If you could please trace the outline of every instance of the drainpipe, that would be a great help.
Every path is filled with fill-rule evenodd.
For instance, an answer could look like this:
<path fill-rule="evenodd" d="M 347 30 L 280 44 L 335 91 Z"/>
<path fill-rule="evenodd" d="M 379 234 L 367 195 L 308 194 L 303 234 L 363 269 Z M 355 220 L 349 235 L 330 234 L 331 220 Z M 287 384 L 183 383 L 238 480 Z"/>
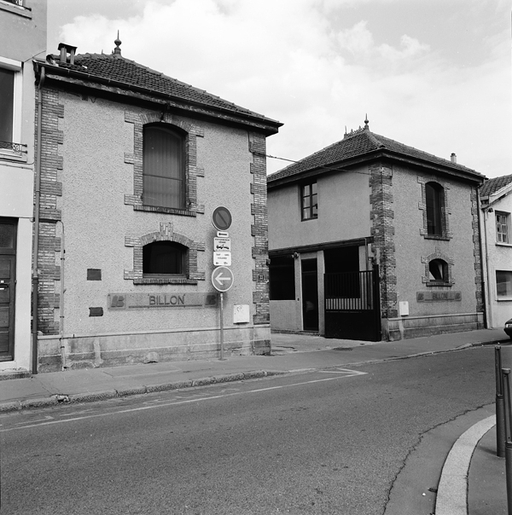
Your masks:
<path fill-rule="evenodd" d="M 492 329 L 493 325 L 492 307 L 490 301 L 491 297 L 490 290 L 491 281 L 490 278 L 488 245 L 487 228 L 487 220 L 489 212 L 489 205 L 481 209 L 483 213 L 482 220 L 483 218 L 484 247 L 485 247 L 484 251 L 481 250 L 481 256 L 485 255 L 485 270 L 483 275 L 484 283 L 483 294 L 484 292 L 484 302 L 486 313 L 486 327 Z M 477 190 L 478 202 L 479 209 L 480 211 L 480 196 L 478 188 Z"/>
<path fill-rule="evenodd" d="M 39 81 L 37 87 L 37 112 L 38 116 L 37 121 L 37 133 L 36 137 L 37 147 L 37 153 L 35 157 L 35 188 L 34 211 L 33 259 L 32 282 L 32 329 L 33 333 L 32 340 L 32 374 L 38 374 L 38 293 L 39 279 L 38 260 L 39 238 L 40 202 L 41 178 L 41 159 L 42 151 L 41 147 L 42 115 L 42 93 L 41 89 L 45 79 L 45 71 L 44 67 L 40 67 L 40 72 Z"/>
<path fill-rule="evenodd" d="M 67 360 L 66 347 L 64 341 L 64 321 L 65 317 L 64 312 L 64 296 L 65 292 L 64 281 L 65 252 L 65 239 L 64 224 L 61 219 L 59 221 L 62 229 L 61 236 L 60 263 L 60 299 L 59 308 L 60 318 L 59 329 L 60 327 L 59 339 L 61 355 L 61 366 L 62 370 L 67 370 Z"/>

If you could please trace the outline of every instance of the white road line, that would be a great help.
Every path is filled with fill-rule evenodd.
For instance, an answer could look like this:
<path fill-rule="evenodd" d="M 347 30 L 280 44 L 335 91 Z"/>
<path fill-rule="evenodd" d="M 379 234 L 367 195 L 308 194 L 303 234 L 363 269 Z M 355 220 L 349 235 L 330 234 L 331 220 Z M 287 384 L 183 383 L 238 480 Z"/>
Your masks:
<path fill-rule="evenodd" d="M 253 390 L 233 392 L 216 395 L 199 397 L 195 396 L 189 399 L 175 400 L 168 402 L 163 402 L 158 404 L 146 405 L 133 408 L 120 409 L 110 412 L 98 413 L 94 413 L 78 417 L 68 418 L 64 420 L 58 420 L 36 421 L 36 423 L 29 423 L 23 426 L 0 429 L 0 433 L 23 429 L 51 425 L 66 423 L 95 418 L 104 417 L 120 414 L 142 411 L 170 406 L 176 406 L 237 396 L 248 394 L 260 393 L 270 391 L 330 381 L 343 379 L 367 374 L 365 372 L 355 371 L 346 369 L 346 374 L 332 377 L 289 384 L 262 388 Z M 73 414 L 67 414 L 68 416 Z"/>

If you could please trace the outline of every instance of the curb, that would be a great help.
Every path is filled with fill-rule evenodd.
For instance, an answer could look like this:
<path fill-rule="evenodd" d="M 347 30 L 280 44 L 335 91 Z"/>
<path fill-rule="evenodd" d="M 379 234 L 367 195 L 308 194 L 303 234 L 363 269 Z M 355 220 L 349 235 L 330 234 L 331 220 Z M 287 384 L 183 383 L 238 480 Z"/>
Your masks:
<path fill-rule="evenodd" d="M 436 515 L 467 515 L 467 498 L 469 467 L 475 448 L 482 437 L 495 425 L 496 417 L 492 415 L 475 424 L 461 435 L 452 447 L 443 466 L 436 499 L 436 507 L 435 511 Z"/>
<path fill-rule="evenodd" d="M 288 371 L 272 371 L 260 370 L 209 377 L 175 382 L 107 390 L 103 391 L 74 394 L 69 395 L 63 394 L 53 394 L 48 397 L 28 399 L 23 400 L 0 403 L 0 413 L 5 413 L 18 411 L 27 409 L 47 407 L 65 403 L 75 403 L 92 402 L 143 394 L 168 391 L 215 384 L 247 380 L 286 374 Z"/>

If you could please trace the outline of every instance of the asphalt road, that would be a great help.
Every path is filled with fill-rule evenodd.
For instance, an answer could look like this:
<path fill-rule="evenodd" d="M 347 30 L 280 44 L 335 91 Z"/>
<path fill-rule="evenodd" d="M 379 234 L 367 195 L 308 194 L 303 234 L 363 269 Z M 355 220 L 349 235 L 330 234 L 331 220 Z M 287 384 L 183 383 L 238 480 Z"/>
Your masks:
<path fill-rule="evenodd" d="M 350 368 L 286 376 L 79 405 L 67 405 L 0 416 L 2 499 L 1 514 L 67 514 L 203 514 L 207 515 L 298 514 L 383 515 L 396 476 L 423 435 L 458 416 L 494 401 L 494 348 L 482 347 L 455 352 L 358 366 Z M 442 465 L 445 451 L 441 448 L 433 466 Z"/>

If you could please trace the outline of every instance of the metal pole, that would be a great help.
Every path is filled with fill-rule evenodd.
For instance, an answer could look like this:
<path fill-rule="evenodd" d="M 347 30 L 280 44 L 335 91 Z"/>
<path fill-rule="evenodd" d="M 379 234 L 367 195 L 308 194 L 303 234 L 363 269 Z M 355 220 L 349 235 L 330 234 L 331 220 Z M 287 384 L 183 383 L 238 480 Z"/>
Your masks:
<path fill-rule="evenodd" d="M 505 410 L 505 434 L 506 438 L 505 447 L 505 458 L 507 498 L 507 511 L 508 515 L 512 515 L 512 446 L 511 423 L 511 410 L 510 387 L 510 368 L 502 369 L 503 377 L 504 408 Z"/>
<path fill-rule="evenodd" d="M 497 457 L 505 457 L 505 416 L 504 409 L 503 386 L 501 351 L 501 346 L 497 345 L 495 348 L 495 367 L 496 389 L 496 439 Z"/>
<path fill-rule="evenodd" d="M 220 292 L 220 360 L 224 360 L 224 328 L 223 319 L 224 303 L 224 299 L 223 292 Z"/>

